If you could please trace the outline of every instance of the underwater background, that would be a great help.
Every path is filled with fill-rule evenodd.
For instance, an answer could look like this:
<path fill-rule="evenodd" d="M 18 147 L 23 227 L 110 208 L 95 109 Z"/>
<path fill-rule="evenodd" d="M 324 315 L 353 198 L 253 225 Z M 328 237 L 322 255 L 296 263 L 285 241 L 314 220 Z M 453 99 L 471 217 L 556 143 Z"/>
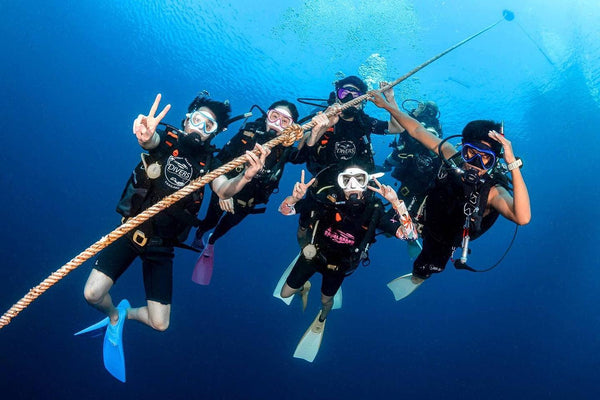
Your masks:
<path fill-rule="evenodd" d="M 266 214 L 249 217 L 216 243 L 215 270 L 211 286 L 199 286 L 189 280 L 197 254 L 177 249 L 174 272 L 174 296 L 170 329 L 162 334 L 129 320 L 123 330 L 128 383 L 117 382 L 102 366 L 102 340 L 76 337 L 72 334 L 103 317 L 83 299 L 83 287 L 93 263 L 87 262 L 45 293 L 0 332 L 0 398 L 5 399 L 189 399 L 360 399 L 364 398 L 539 399 L 597 399 L 600 395 L 599 287 L 598 282 L 599 194 L 597 173 L 600 117 L 600 7 L 597 1 L 380 1 L 316 0 L 273 2 L 165 0 L 159 1 L 19 1 L 0 4 L 0 114 L 3 125 L 1 160 L 0 303 L 2 313 L 36 284 L 119 224 L 115 206 L 141 151 L 130 129 L 135 116 L 147 113 L 157 92 L 173 107 L 163 121 L 178 126 L 192 98 L 205 89 L 217 100 L 230 99 L 234 116 L 257 104 L 264 108 L 276 100 L 328 96 L 334 80 L 343 75 L 359 75 L 370 83 L 395 79 L 459 41 L 500 20 L 504 9 L 515 12 L 515 21 L 506 21 L 423 69 L 396 87 L 396 98 L 437 101 L 445 135 L 457 134 L 472 119 L 505 120 L 505 134 L 524 163 L 523 172 L 531 197 L 533 221 L 519 230 L 515 244 L 499 267 L 482 275 L 456 270 L 450 265 L 405 300 L 395 302 L 385 283 L 412 270 L 404 242 L 380 237 L 370 252 L 371 264 L 344 281 L 344 307 L 331 313 L 318 357 L 312 364 L 292 357 L 294 348 L 320 308 L 318 290 L 313 290 L 305 314 L 296 298 L 289 307 L 270 295 L 282 272 L 298 251 L 295 233 L 298 219 L 279 216 L 277 206 L 300 176 L 301 166 L 287 166 L 279 193 L 272 196 Z M 473 243 L 470 264 L 483 269 L 498 260 L 510 242 L 515 226 L 501 219 L 487 235 Z M 140 265 L 137 261 L 111 291 L 116 302 L 126 296 L 135 307 L 145 302 Z M 391 137 L 373 138 L 379 164 L 389 154 Z M 214 140 L 221 146 L 240 127 L 239 121 Z M 389 118 L 369 103 L 365 112 L 383 119 Z M 313 108 L 301 105 L 301 117 Z"/>

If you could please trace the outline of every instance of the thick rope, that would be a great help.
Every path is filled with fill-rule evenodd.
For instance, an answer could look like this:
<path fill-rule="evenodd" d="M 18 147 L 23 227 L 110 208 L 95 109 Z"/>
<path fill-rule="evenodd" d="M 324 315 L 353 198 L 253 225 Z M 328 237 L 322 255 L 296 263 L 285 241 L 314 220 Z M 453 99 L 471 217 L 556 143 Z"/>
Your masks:
<path fill-rule="evenodd" d="M 127 221 L 89 247 L 56 271 L 31 290 L 0 317 L 0 329 L 7 325 L 16 316 L 47 290 L 76 268 L 108 246 L 161 211 L 165 209 L 219 177 L 236 168 L 245 164 L 248 160 L 246 154 L 235 159 L 203 176 L 196 179 L 180 190 L 166 197 L 136 216 Z M 282 132 L 282 134 L 264 144 L 263 147 L 270 149 L 280 144 L 288 147 L 292 145 L 303 136 L 303 128 L 295 125 Z"/>
<path fill-rule="evenodd" d="M 153 216 L 222 175 L 247 162 L 247 156 L 243 155 L 193 181 L 187 186 L 168 196 L 136 216 L 130 219 L 89 247 L 28 292 L 25 296 L 0 317 L 0 329 L 7 325 L 16 316 L 43 293 L 73 270 L 115 241 Z M 467 38 L 428 60 L 394 81 L 383 87 L 369 92 L 337 107 L 326 110 L 326 115 L 330 117 L 343 110 L 356 105 L 372 97 L 372 93 L 378 92 L 380 93 L 398 84 L 441 57 L 492 28 L 504 20 L 502 19 Z M 296 141 L 301 139 L 304 132 L 313 128 L 316 123 L 311 121 L 301 126 L 295 125 L 287 129 L 279 136 L 262 145 L 270 149 L 280 144 L 289 147 Z"/>

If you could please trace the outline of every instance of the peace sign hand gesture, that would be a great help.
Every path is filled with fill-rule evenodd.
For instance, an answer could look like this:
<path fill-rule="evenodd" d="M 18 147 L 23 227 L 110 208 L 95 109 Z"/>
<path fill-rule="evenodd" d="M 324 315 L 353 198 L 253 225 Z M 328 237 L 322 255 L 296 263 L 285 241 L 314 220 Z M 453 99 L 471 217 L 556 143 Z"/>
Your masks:
<path fill-rule="evenodd" d="M 305 178 L 305 172 L 306 171 L 302 170 L 301 175 L 301 180 L 295 184 L 293 191 L 292 196 L 296 202 L 301 200 L 305 195 L 308 188 L 315 182 L 315 178 L 312 178 L 309 182 L 305 184 L 304 182 Z"/>
<path fill-rule="evenodd" d="M 367 186 L 367 188 L 379 194 L 392 204 L 399 200 L 398 199 L 396 191 L 389 185 L 384 185 L 379 182 L 376 178 L 373 178 L 378 187 L 376 188 L 371 186 Z"/>
<path fill-rule="evenodd" d="M 161 94 L 158 93 L 148 115 L 144 115 L 140 114 L 134 121 L 133 126 L 133 132 L 136 136 L 140 145 L 144 146 L 145 144 L 149 143 L 156 131 L 156 128 L 160 122 L 171 108 L 170 104 L 166 105 L 157 117 L 154 116 L 156 112 L 161 99 Z"/>

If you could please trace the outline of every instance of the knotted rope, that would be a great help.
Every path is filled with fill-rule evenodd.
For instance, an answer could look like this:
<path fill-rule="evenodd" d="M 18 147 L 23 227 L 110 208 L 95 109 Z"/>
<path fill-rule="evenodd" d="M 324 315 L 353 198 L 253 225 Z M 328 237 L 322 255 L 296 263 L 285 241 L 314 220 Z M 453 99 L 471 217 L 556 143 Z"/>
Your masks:
<path fill-rule="evenodd" d="M 236 168 L 245 164 L 248 160 L 248 156 L 243 155 L 192 181 L 185 187 L 166 197 L 134 217 L 129 219 L 114 230 L 90 246 L 33 288 L 22 298 L 0 317 L 0 329 L 7 325 L 16 316 L 52 286 L 86 261 L 117 240 L 155 215 L 221 176 Z M 302 126 L 295 125 L 282 132 L 282 134 L 264 144 L 263 147 L 271 149 L 280 144 L 289 147 L 302 137 L 304 131 Z"/>

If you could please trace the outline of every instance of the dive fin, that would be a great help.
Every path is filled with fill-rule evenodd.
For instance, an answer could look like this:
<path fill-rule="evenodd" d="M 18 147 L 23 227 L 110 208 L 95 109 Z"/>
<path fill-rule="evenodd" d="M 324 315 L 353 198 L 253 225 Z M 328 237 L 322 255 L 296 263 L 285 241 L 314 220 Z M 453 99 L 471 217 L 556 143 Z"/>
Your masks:
<path fill-rule="evenodd" d="M 393 280 L 387 284 L 388 288 L 393 292 L 396 302 L 408 296 L 422 284 L 422 282 L 416 283 L 416 284 L 412 282 L 412 273 L 409 273 Z"/>
<path fill-rule="evenodd" d="M 109 322 L 109 318 L 107 317 L 100 321 L 74 334 L 75 336 L 82 335 L 92 337 L 98 337 L 104 333 Z"/>
<path fill-rule="evenodd" d="M 116 325 L 108 324 L 104 338 L 103 349 L 103 355 L 104 365 L 107 371 L 117 379 L 122 382 L 126 382 L 125 360 L 123 350 L 122 336 L 124 323 L 127 318 L 127 309 L 131 307 L 128 301 L 125 299 L 118 304 L 117 309 L 119 314 L 119 318 Z"/>
<path fill-rule="evenodd" d="M 277 284 L 272 296 L 282 300 L 286 305 L 290 305 L 292 300 L 294 296 L 291 296 L 287 298 L 282 298 L 280 294 L 283 287 L 293 267 L 296 263 L 300 255 L 300 252 L 292 261 L 283 273 Z"/>
<path fill-rule="evenodd" d="M 342 288 L 340 285 L 340 287 L 334 296 L 332 309 L 341 309 L 342 307 L 342 302 L 343 298 L 342 293 Z"/>
<path fill-rule="evenodd" d="M 319 350 L 323 336 L 326 320 L 321 322 L 319 319 L 321 315 L 320 311 L 317 316 L 303 336 L 298 344 L 294 353 L 293 357 L 303 359 L 309 362 L 313 362 Z"/>
<path fill-rule="evenodd" d="M 214 245 L 206 244 L 204 250 L 200 255 L 195 265 L 192 276 L 192 281 L 200 285 L 209 285 L 212 277 L 214 262 Z"/>
<path fill-rule="evenodd" d="M 422 245 L 418 238 L 414 240 L 408 240 L 407 243 L 407 249 L 410 260 L 414 260 L 418 257 L 422 250 Z"/>

